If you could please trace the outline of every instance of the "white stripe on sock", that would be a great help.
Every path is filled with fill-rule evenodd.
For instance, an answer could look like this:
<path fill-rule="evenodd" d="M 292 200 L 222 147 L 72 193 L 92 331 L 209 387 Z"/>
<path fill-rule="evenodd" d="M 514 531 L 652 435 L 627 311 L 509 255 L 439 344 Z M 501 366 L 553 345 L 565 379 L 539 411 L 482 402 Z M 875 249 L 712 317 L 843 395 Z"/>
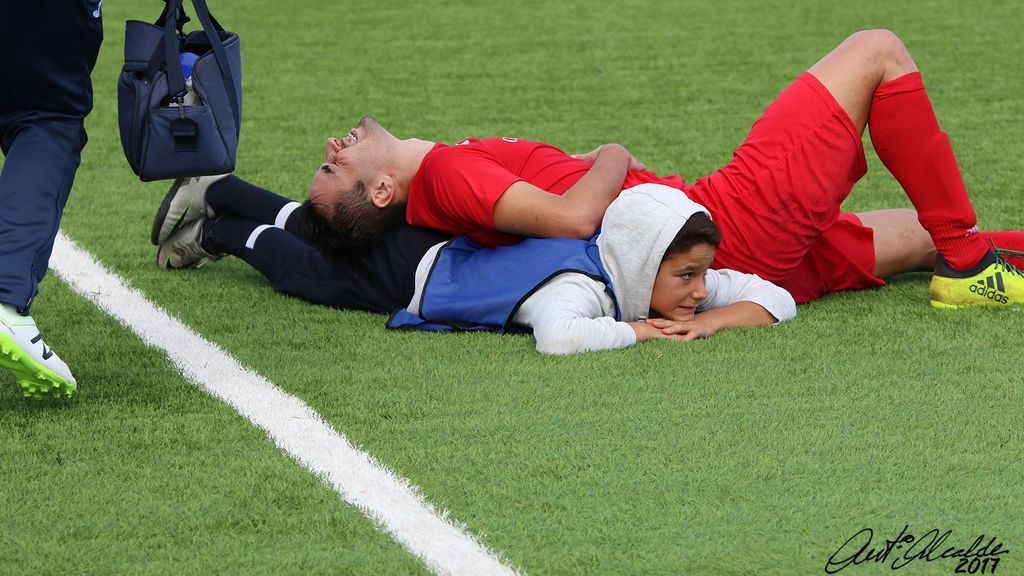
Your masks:
<path fill-rule="evenodd" d="M 340 494 L 343 499 L 373 520 L 436 574 L 468 575 L 487 574 L 516 575 L 516 570 L 506 565 L 445 513 L 437 511 L 409 481 L 396 475 L 367 453 L 353 447 L 345 436 L 331 428 L 314 410 L 297 398 L 286 393 L 257 373 L 244 367 L 224 351 L 145 299 L 142 294 L 108 271 L 62 233 L 57 233 L 50 268 L 75 291 L 136 333 L 147 345 L 163 350 L 187 379 L 211 395 L 222 400 L 269 435 L 276 444 L 298 463 L 319 477 Z"/>
<path fill-rule="evenodd" d="M 248 238 L 245 244 L 246 248 L 253 249 L 256 241 L 260 234 L 266 230 L 273 228 L 275 226 L 264 224 L 256 227 L 252 232 Z"/>
<path fill-rule="evenodd" d="M 274 227 L 284 229 L 288 218 L 297 208 L 301 207 L 301 204 L 297 202 L 290 202 L 281 209 L 275 219 Z"/>

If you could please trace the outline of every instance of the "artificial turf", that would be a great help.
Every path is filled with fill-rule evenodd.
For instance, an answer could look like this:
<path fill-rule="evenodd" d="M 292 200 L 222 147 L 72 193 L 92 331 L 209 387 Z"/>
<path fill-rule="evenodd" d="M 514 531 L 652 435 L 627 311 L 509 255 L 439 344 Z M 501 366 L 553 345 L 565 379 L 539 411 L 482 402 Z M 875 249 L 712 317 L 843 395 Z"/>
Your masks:
<path fill-rule="evenodd" d="M 63 223 L 67 234 L 162 307 L 313 408 L 350 439 L 407 478 L 515 566 L 534 574 L 821 574 L 830 555 L 861 528 L 874 528 L 877 542 L 908 531 L 953 530 L 947 543 L 966 546 L 982 533 L 1009 548 L 996 573 L 1023 573 L 1023 319 L 1019 311 L 936 312 L 927 306 L 928 274 L 906 275 L 882 289 L 836 295 L 800 308 L 796 321 L 769 329 L 733 331 L 687 345 L 657 341 L 622 351 L 558 358 L 538 355 L 529 337 L 387 333 L 382 316 L 317 307 L 274 293 L 259 274 L 231 258 L 196 271 L 157 271 L 148 227 L 167 183 L 139 184 L 124 162 L 116 129 L 115 89 L 125 19 L 155 19 L 160 1 L 104 4 L 106 38 L 94 76 L 97 105 L 87 122 L 90 138 Z M 1022 76 L 1022 13 L 1013 3 L 893 2 L 488 2 L 371 3 L 255 0 L 213 3 L 215 16 L 242 36 L 244 116 L 237 175 L 297 199 L 303 197 L 327 136 L 345 132 L 370 113 L 396 134 L 454 143 L 468 136 L 507 135 L 550 142 L 574 153 L 617 140 L 659 173 L 680 173 L 690 181 L 724 164 L 762 109 L 793 78 L 855 29 L 886 26 L 901 35 L 920 66 L 943 127 L 951 136 L 983 228 L 1024 228 L 1020 207 Z M 22 400 L 5 372 L 0 380 L 0 573 L 163 574 L 167 573 L 380 574 L 425 572 L 421 564 L 233 412 L 187 384 L 167 360 L 50 276 L 33 311 L 49 343 L 72 366 L 80 385 L 74 401 L 53 405 Z M 869 151 L 870 171 L 844 206 L 852 211 L 909 205 L 901 191 Z M 952 574 L 956 560 L 909 564 L 907 574 Z M 843 574 L 889 574 L 888 562 L 847 567 Z"/>

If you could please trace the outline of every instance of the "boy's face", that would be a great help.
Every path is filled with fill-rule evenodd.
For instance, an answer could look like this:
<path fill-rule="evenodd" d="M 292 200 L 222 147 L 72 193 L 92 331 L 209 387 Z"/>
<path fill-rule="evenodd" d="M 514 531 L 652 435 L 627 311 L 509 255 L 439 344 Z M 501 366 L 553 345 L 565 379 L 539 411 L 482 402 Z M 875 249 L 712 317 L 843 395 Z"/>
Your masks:
<path fill-rule="evenodd" d="M 687 321 L 693 319 L 697 307 L 707 296 L 704 277 L 714 258 L 715 248 L 708 244 L 701 243 L 696 245 L 687 252 L 677 253 L 663 260 L 656 276 L 652 292 L 650 305 L 651 311 L 661 317 L 675 321 Z"/>

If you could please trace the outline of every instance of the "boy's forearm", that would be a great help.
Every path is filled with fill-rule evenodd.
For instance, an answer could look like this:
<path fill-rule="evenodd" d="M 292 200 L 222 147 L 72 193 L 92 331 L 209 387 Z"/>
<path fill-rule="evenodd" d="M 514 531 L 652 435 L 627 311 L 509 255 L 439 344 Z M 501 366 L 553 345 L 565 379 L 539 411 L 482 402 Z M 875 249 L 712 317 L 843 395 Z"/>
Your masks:
<path fill-rule="evenodd" d="M 743 327 L 754 327 L 770 325 L 779 321 L 762 306 L 753 302 L 741 301 L 723 307 L 710 310 L 700 313 L 697 318 L 711 328 L 715 332 L 725 329 Z"/>
<path fill-rule="evenodd" d="M 628 323 L 634 332 L 637 342 L 641 342 L 658 338 L 668 338 L 660 329 L 644 321 L 633 321 Z"/>

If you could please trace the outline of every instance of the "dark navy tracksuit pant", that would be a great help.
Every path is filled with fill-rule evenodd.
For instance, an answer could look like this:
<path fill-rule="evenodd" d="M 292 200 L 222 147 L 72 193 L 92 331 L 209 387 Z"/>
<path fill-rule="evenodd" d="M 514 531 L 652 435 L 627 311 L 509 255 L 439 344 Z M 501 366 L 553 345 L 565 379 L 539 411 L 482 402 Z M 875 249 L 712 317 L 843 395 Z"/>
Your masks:
<path fill-rule="evenodd" d="M 275 290 L 316 303 L 334 307 L 388 313 L 408 305 L 414 293 L 416 269 L 423 256 L 433 245 L 450 239 L 450 235 L 438 231 L 404 225 L 387 232 L 380 241 L 364 252 L 341 259 L 329 259 L 299 236 L 300 220 L 306 217 L 308 206 L 292 211 L 281 228 L 277 228 L 279 212 L 293 201 L 231 175 L 212 184 L 206 192 L 206 200 L 217 216 L 206 221 L 203 232 L 203 248 L 211 254 L 226 253 L 239 257 L 261 272 L 272 284 Z"/>
<path fill-rule="evenodd" d="M 0 147 L 5 157 L 0 179 L 0 302 L 13 305 L 26 313 L 38 291 L 38 285 L 46 271 L 54 240 L 87 137 L 82 123 L 92 107 L 92 87 L 90 78 L 102 39 L 101 0 L 0 0 Z"/>

